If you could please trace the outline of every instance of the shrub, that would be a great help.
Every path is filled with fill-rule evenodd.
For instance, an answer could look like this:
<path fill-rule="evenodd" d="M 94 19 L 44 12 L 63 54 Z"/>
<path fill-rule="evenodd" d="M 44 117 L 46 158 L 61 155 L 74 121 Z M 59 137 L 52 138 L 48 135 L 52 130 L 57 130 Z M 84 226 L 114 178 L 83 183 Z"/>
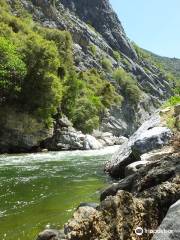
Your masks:
<path fill-rule="evenodd" d="M 113 68 L 111 61 L 107 58 L 105 57 L 103 58 L 101 64 L 102 62 L 102 67 L 109 72 L 113 71 L 112 70 L 112 66 Z"/>
<path fill-rule="evenodd" d="M 94 44 L 90 44 L 88 47 L 88 48 L 93 55 L 94 56 L 96 56 L 97 52 L 96 46 Z"/>
<path fill-rule="evenodd" d="M 44 38 L 50 41 L 53 41 L 56 46 L 58 50 L 60 63 L 61 66 L 65 66 L 67 68 L 71 69 L 73 64 L 72 47 L 72 39 L 70 33 L 66 31 L 60 31 L 56 29 L 53 29 L 41 28 L 39 31 Z"/>
<path fill-rule="evenodd" d="M 116 69 L 113 74 L 113 78 L 114 78 L 121 88 L 121 90 L 123 94 L 131 103 L 136 105 L 140 100 L 141 92 L 141 91 L 137 85 L 137 83 L 135 79 L 129 74 L 126 72 L 121 68 L 117 69 Z"/>
<path fill-rule="evenodd" d="M 63 98 L 62 104 L 62 108 L 64 112 L 72 121 L 77 129 L 90 133 L 93 129 L 98 128 L 99 124 L 104 113 L 106 109 L 111 107 L 114 103 L 119 103 L 121 99 L 119 95 L 116 92 L 114 87 L 110 83 L 103 79 L 103 77 L 95 70 L 93 69 L 88 71 L 79 73 L 80 74 L 75 74 L 68 79 L 68 84 L 66 88 L 66 91 Z"/>
<path fill-rule="evenodd" d="M 118 61 L 122 60 L 121 59 L 121 56 L 119 52 L 117 51 L 113 51 L 113 57 Z"/>
<path fill-rule="evenodd" d="M 165 101 L 167 102 L 163 104 L 164 109 L 166 107 L 176 106 L 174 105 L 180 104 L 180 95 L 175 95 L 177 96 L 173 96 L 167 101 Z"/>

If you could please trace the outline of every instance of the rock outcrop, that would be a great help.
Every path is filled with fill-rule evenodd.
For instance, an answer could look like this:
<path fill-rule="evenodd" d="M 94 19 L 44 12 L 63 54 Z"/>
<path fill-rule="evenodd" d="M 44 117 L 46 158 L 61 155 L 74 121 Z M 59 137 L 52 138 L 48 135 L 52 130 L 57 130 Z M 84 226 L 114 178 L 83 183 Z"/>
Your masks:
<path fill-rule="evenodd" d="M 56 118 L 56 122 L 52 136 L 41 143 L 41 148 L 43 149 L 47 149 L 51 151 L 72 150 L 95 150 L 100 149 L 107 146 L 118 145 L 120 145 L 124 143 L 127 139 L 123 137 L 118 137 L 114 136 L 110 133 L 103 133 L 99 132 L 93 135 L 95 135 L 95 136 L 87 134 L 83 134 L 81 131 L 77 131 L 77 130 L 73 128 L 73 124 L 67 119 L 68 118 L 64 116 L 57 119 Z"/>
<path fill-rule="evenodd" d="M 12 108 L 7 107 L 9 108 L 0 108 L 3 113 L 0 118 L 0 153 L 10 153 L 17 152 L 15 153 L 24 152 L 36 151 L 42 141 L 50 137 L 52 137 L 53 133 L 53 129 L 48 130 L 45 126 L 43 122 L 37 121 L 34 117 L 29 114 L 20 112 Z"/>
<path fill-rule="evenodd" d="M 91 25 L 91 26 L 95 28 L 96 31 L 100 33 L 107 42 L 112 48 L 120 51 L 126 55 L 133 59 L 137 59 L 137 55 L 134 49 L 131 45 L 125 33 L 121 23 L 118 18 L 114 11 L 110 5 L 108 0 L 90 0 L 92 1 L 86 0 L 78 0 L 74 1 L 70 0 L 61 0 L 60 2 L 72 12 L 79 16 L 80 19 L 84 22 Z"/>
<path fill-rule="evenodd" d="M 130 138 L 128 142 L 129 143 L 124 143 L 110 161 L 106 163 L 105 170 L 107 172 L 112 176 L 117 178 L 118 177 L 123 178 L 125 175 L 125 168 L 132 163 L 141 160 L 141 155 L 150 151 L 157 148 L 160 148 L 168 143 L 172 136 L 170 129 L 163 127 L 160 126 L 160 117 L 158 113 L 154 115 L 141 126 Z"/>

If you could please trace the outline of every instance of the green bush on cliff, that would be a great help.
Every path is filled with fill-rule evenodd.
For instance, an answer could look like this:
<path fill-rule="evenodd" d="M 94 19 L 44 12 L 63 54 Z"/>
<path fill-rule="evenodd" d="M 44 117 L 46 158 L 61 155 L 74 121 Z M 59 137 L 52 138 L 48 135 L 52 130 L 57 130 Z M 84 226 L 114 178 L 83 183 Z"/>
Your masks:
<path fill-rule="evenodd" d="M 46 120 L 46 122 L 50 123 L 51 116 L 56 113 L 56 110 L 60 102 L 62 95 L 62 84 L 61 79 L 58 75 L 58 70 L 60 66 L 60 57 L 56 45 L 49 41 L 44 39 L 40 36 L 32 34 L 27 38 L 24 49 L 22 50 L 27 67 L 27 73 L 23 87 L 22 94 L 22 99 L 26 110 Z"/>
<path fill-rule="evenodd" d="M 89 51 L 91 52 L 93 56 L 96 56 L 97 52 L 96 46 L 94 44 L 90 44 L 88 47 Z"/>
<path fill-rule="evenodd" d="M 121 88 L 121 90 L 123 94 L 123 96 L 127 98 L 131 103 L 137 105 L 137 104 L 140 100 L 141 95 L 141 91 L 138 86 L 136 80 L 129 74 L 124 70 L 121 68 L 119 68 L 115 70 L 113 74 L 113 78 L 114 78 Z"/>
<path fill-rule="evenodd" d="M 120 61 L 121 60 L 121 56 L 120 52 L 116 51 L 113 51 L 113 57 L 117 60 L 115 61 Z"/>
<path fill-rule="evenodd" d="M 17 16 L 13 16 L 8 7 L 6 1 L 0 1 L 0 19 L 1 23 L 0 28 L 0 96 L 11 106 L 10 100 L 13 100 L 13 104 L 16 108 L 33 116 L 39 121 L 46 123 L 47 126 L 50 126 L 56 113 L 58 108 L 72 120 L 75 127 L 85 132 L 91 132 L 94 128 L 98 128 L 99 124 L 104 113 L 107 109 L 121 100 L 114 87 L 100 75 L 97 71 L 93 70 L 77 73 L 73 62 L 72 41 L 71 36 L 68 32 L 55 29 L 44 28 L 35 23 L 23 8 L 19 1 L 16 2 L 15 10 Z M 112 71 L 112 64 L 109 59 L 105 58 L 101 61 L 104 68 L 109 71 Z M 94 45 L 91 50 L 94 55 L 95 53 Z"/>
<path fill-rule="evenodd" d="M 109 72 L 113 71 L 112 70 L 112 66 L 113 68 L 112 63 L 108 58 L 104 57 L 103 56 L 102 62 L 101 60 L 102 66 L 103 68 Z"/>
<path fill-rule="evenodd" d="M 166 107 L 170 107 L 174 106 L 178 104 L 180 104 L 180 95 L 176 95 L 174 96 L 173 96 L 164 103 L 163 105 L 164 109 Z"/>
<path fill-rule="evenodd" d="M 115 88 L 100 75 L 96 70 L 93 69 L 91 70 L 74 75 L 68 80 L 72 83 L 67 85 L 68 86 L 62 102 L 62 108 L 65 113 L 73 122 L 76 128 L 89 133 L 94 129 L 98 127 L 105 110 L 114 104 L 119 103 L 121 99 L 119 95 L 116 93 Z"/>
<path fill-rule="evenodd" d="M 16 46 L 4 37 L 0 37 L 0 94 L 1 100 L 6 103 L 7 102 L 11 102 L 18 98 L 18 97 L 22 90 L 23 81 L 27 71 L 26 66 L 17 50 Z"/>

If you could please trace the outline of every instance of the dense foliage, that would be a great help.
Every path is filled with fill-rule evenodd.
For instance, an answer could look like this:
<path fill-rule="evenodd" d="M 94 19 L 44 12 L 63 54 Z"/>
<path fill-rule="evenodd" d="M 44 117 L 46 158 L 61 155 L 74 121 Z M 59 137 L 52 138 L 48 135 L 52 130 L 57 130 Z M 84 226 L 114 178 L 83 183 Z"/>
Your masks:
<path fill-rule="evenodd" d="M 25 77 L 26 73 L 26 66 L 24 62 L 22 60 L 19 53 L 17 51 L 16 46 L 7 39 L 4 37 L 0 37 L 0 94 L 1 102 L 6 101 L 12 102 L 12 101 L 16 99 L 21 91 L 22 87 L 22 79 Z"/>
<path fill-rule="evenodd" d="M 66 114 L 72 121 L 77 128 L 85 132 L 89 132 L 98 127 L 102 116 L 107 108 L 109 108 L 120 100 L 113 86 L 101 76 L 98 72 L 93 69 L 85 72 L 76 72 L 73 61 L 72 50 L 72 42 L 70 34 L 68 32 L 55 29 L 44 28 L 34 23 L 26 11 L 16 2 L 17 16 L 13 16 L 5 1 L 0 0 L 0 19 L 1 23 L 0 30 L 0 92 L 1 104 L 13 106 L 32 115 L 41 121 L 43 120 L 47 126 L 51 125 L 53 120 L 53 116 L 57 113 L 57 109 L 61 109 L 62 113 Z M 111 67 L 109 61 L 104 61 L 106 68 L 110 70 Z M 97 52 L 93 45 L 89 50 L 94 54 Z"/>
<path fill-rule="evenodd" d="M 90 132 L 94 129 L 98 127 L 102 116 L 104 115 L 104 111 L 114 104 L 119 103 L 121 99 L 115 91 L 115 88 L 100 75 L 96 70 L 93 69 L 88 71 L 77 74 L 72 76 L 69 80 L 67 86 L 66 94 L 64 95 L 62 107 L 63 107 L 63 112 L 73 121 L 74 125 L 77 129 L 81 129 L 84 132 Z"/>
<path fill-rule="evenodd" d="M 121 68 L 119 68 L 115 70 L 113 74 L 113 77 L 119 85 L 123 94 L 123 96 L 129 100 L 132 104 L 137 105 L 137 104 L 140 100 L 141 95 L 141 91 L 138 86 L 136 80 L 129 74 Z"/>

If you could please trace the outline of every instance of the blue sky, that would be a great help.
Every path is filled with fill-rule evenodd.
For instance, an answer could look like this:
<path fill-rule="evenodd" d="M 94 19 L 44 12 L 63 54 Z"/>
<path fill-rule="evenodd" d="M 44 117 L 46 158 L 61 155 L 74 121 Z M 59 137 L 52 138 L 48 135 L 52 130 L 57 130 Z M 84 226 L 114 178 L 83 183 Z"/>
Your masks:
<path fill-rule="evenodd" d="M 131 40 L 135 42 L 141 47 L 163 56 L 174 57 L 180 58 L 180 0 L 110 0 L 111 4 L 118 15 L 128 36 Z"/>

